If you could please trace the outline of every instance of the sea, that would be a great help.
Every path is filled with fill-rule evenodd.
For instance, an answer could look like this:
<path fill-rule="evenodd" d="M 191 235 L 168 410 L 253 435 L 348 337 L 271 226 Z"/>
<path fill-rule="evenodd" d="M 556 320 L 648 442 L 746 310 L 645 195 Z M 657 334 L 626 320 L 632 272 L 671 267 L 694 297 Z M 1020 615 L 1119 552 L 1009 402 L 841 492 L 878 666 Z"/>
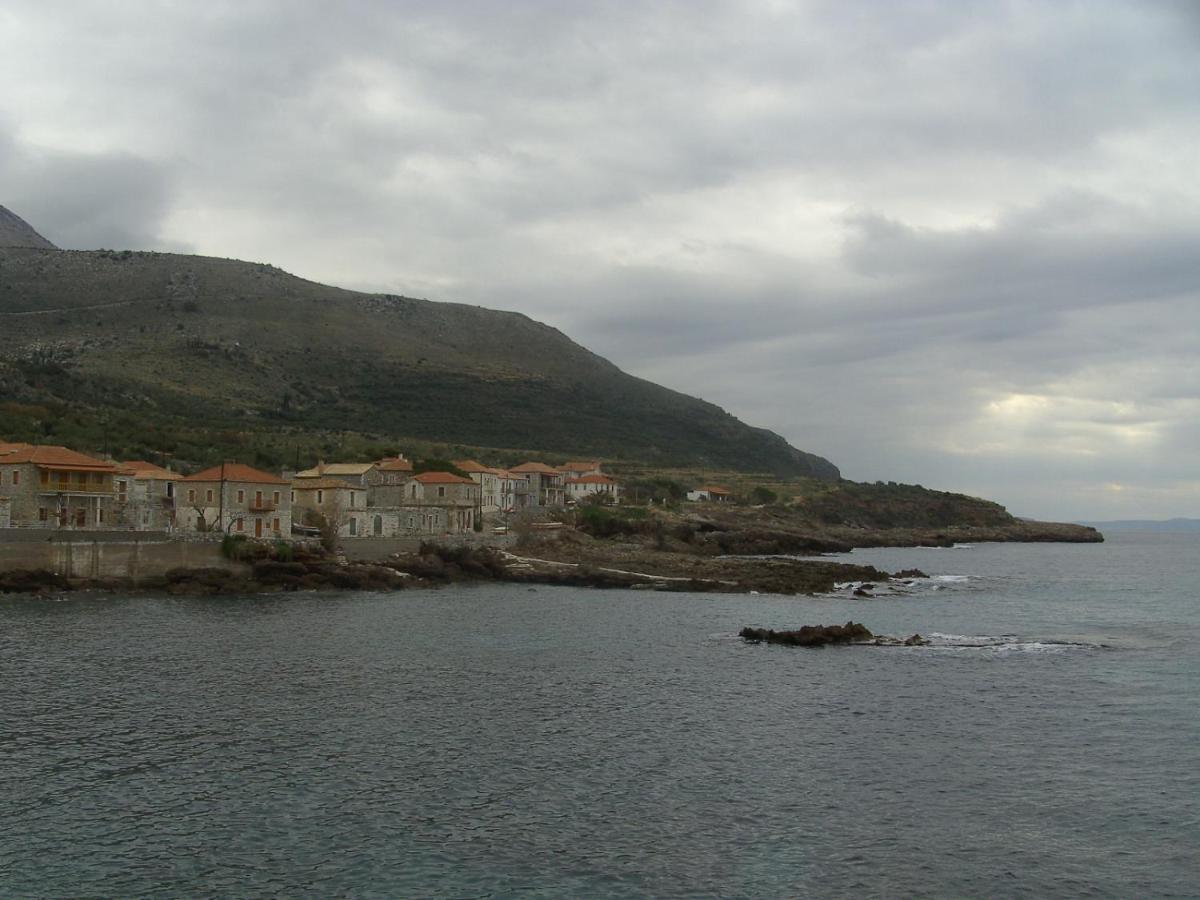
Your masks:
<path fill-rule="evenodd" d="M 854 596 L 854 584 L 820 597 L 611 591 L 488 584 L 390 593 L 327 593 L 215 598 L 92 596 L 0 599 L 0 897 L 856 897 L 1200 897 L 1200 534 L 1112 533 L 1104 544 L 981 544 L 942 549 L 871 549 L 835 557 L 931 575 Z M 737 636 L 743 625 L 780 628 L 860 621 L 878 634 L 927 637 L 929 646 L 801 648 L 748 643 Z"/>

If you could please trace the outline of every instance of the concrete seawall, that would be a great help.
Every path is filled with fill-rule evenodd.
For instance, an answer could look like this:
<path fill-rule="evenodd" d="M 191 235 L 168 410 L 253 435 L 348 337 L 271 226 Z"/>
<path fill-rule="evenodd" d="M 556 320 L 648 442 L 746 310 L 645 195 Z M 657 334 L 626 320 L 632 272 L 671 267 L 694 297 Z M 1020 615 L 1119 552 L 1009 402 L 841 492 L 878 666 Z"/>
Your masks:
<path fill-rule="evenodd" d="M 160 575 L 174 568 L 201 568 L 214 567 L 243 572 L 245 564 L 226 559 L 220 554 L 220 540 L 177 540 L 164 533 L 142 532 L 64 532 L 49 530 L 0 530 L 0 571 L 19 569 L 44 569 L 70 577 L 86 578 L 125 577 L 136 579 L 143 576 Z"/>

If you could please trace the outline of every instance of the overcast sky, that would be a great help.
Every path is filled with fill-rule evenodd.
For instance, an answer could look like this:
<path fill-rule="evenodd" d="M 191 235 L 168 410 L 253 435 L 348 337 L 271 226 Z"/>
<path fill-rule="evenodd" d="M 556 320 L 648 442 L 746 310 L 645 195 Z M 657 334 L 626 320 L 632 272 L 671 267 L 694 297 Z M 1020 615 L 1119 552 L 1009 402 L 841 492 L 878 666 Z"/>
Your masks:
<path fill-rule="evenodd" d="M 1200 2 L 1124 2 L 746 2 L 305 2 L 85 3 L 6 0 L 0 7 L 0 201 L 62 247 L 162 249 L 264 261 L 321 282 L 521 311 L 553 325 L 633 373 L 705 398 L 832 460 L 853 480 L 901 480 L 995 498 L 1018 514 L 1053 518 L 1200 517 Z"/>

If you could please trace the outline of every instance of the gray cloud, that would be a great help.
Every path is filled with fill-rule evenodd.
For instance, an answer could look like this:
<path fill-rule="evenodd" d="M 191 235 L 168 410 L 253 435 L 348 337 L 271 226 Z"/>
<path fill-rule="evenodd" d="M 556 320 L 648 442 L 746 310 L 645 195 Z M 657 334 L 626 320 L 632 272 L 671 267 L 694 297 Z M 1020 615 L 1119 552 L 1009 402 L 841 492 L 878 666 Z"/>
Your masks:
<path fill-rule="evenodd" d="M 155 8 L 131 18 L 95 2 L 44 5 L 15 0 L 0 15 L 0 79 L 26 87 L 0 97 L 0 200 L 64 246 L 149 246 L 262 259 L 322 281 L 521 310 L 555 325 L 633 372 L 708 398 L 837 461 L 852 478 L 900 478 L 991 495 L 1031 515 L 1188 514 L 1200 503 L 1195 427 L 1200 381 L 1195 363 L 1200 188 L 1195 183 L 1200 32 L 1192 3 L 993 4 L 697 3 L 349 2 L 334 15 L 327 4 L 273 0 Z"/>

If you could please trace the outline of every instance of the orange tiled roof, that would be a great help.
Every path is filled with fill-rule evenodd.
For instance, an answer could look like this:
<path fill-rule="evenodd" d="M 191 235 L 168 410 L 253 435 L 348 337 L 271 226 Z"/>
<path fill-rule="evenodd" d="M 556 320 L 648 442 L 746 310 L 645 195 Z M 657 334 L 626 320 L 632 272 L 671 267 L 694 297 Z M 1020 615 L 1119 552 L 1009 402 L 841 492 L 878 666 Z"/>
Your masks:
<path fill-rule="evenodd" d="M 565 481 L 566 484 L 593 484 L 614 485 L 617 483 L 612 479 L 603 475 L 587 475 L 576 478 L 570 478 Z"/>
<path fill-rule="evenodd" d="M 698 490 L 716 494 L 727 494 L 731 493 L 730 489 L 727 487 L 716 485 L 711 485 L 707 486 L 704 486 L 698 489 Z"/>
<path fill-rule="evenodd" d="M 476 483 L 472 479 L 466 478 L 447 472 L 426 472 L 414 476 L 413 480 L 425 484 L 464 484 L 473 485 Z"/>
<path fill-rule="evenodd" d="M 183 476 L 179 473 L 171 471 L 146 461 L 130 461 L 118 464 L 118 473 L 132 476 L 137 479 L 152 480 L 182 480 Z"/>
<path fill-rule="evenodd" d="M 18 443 L 0 442 L 0 456 L 6 455 L 20 450 L 29 449 L 31 445 L 24 443 Z"/>
<path fill-rule="evenodd" d="M 255 469 L 247 465 L 239 463 L 227 463 L 211 467 L 182 479 L 188 482 L 220 482 L 218 481 L 288 485 L 289 483 L 278 476 Z"/>
<path fill-rule="evenodd" d="M 454 466 L 463 471 L 470 473 L 491 473 L 494 471 L 474 460 L 462 460 L 460 461 L 453 461 Z"/>
<path fill-rule="evenodd" d="M 42 467 L 103 472 L 115 472 L 117 468 L 115 464 L 90 457 L 61 446 L 36 446 L 27 445 L 4 455 L 3 460 L 6 464 L 32 464 Z"/>
<path fill-rule="evenodd" d="M 562 474 L 559 470 L 542 463 L 534 462 L 526 462 L 509 470 L 519 474 L 534 473 L 553 475 L 558 476 Z"/>

